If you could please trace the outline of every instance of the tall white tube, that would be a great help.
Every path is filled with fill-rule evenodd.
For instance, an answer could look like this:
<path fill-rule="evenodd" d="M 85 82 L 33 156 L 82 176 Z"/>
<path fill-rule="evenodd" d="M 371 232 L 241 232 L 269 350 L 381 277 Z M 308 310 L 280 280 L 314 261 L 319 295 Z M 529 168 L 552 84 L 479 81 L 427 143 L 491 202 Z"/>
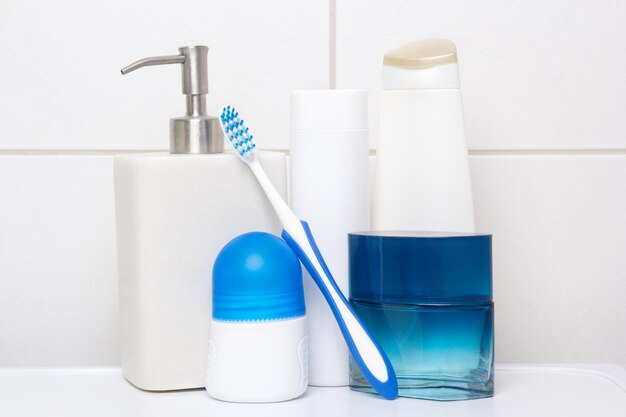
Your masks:
<path fill-rule="evenodd" d="M 369 229 L 368 143 L 367 116 L 367 92 L 362 90 L 315 90 L 311 91 L 293 91 L 291 97 L 291 148 L 290 152 L 291 188 L 291 206 L 298 217 L 308 222 L 315 236 L 316 241 L 340 289 L 348 295 L 348 233 Z M 304 288 L 309 327 L 309 384 L 319 386 L 337 386 L 348 385 L 349 379 L 348 361 L 349 357 L 347 347 L 330 309 L 313 280 L 304 272 Z"/>

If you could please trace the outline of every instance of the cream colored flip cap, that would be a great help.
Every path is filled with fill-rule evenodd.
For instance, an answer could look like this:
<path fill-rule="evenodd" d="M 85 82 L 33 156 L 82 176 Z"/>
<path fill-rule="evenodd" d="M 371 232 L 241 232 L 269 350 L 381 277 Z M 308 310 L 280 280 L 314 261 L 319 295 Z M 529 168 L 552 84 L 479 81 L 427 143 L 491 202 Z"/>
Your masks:
<path fill-rule="evenodd" d="M 438 39 L 434 38 L 415 41 L 399 47 L 385 54 L 383 64 L 387 66 L 409 69 L 424 69 L 444 64 L 457 63 L 456 45 L 451 41 L 446 39 Z"/>

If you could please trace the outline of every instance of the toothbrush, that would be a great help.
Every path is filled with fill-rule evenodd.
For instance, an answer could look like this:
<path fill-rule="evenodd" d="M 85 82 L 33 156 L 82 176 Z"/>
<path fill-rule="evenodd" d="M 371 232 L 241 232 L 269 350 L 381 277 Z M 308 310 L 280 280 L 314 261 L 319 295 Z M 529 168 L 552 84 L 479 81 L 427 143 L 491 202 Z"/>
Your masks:
<path fill-rule="evenodd" d="M 252 136 L 237 112 L 232 106 L 226 106 L 220 110 L 220 123 L 225 134 L 234 148 L 238 157 L 249 166 L 271 203 L 284 229 L 281 235 L 297 255 L 323 294 L 333 313 L 353 357 L 360 370 L 373 389 L 386 399 L 395 399 L 398 395 L 397 379 L 389 360 L 381 348 L 368 332 L 336 284 L 317 247 L 308 224 L 304 221 L 300 221 L 282 198 L 269 179 L 259 162 L 256 153 L 256 146 Z"/>

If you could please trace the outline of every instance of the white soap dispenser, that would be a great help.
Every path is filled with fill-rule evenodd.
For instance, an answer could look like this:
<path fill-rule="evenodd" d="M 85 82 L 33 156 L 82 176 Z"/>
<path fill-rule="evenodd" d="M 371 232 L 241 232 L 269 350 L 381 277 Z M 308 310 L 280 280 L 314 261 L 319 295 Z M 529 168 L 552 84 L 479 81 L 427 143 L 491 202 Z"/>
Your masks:
<path fill-rule="evenodd" d="M 181 47 L 178 55 L 142 59 L 122 69 L 123 75 L 144 66 L 179 63 L 182 68 L 183 93 L 187 99 L 186 116 L 170 119 L 170 152 L 120 155 L 114 161 L 117 239 L 121 324 L 121 357 L 124 376 L 134 385 L 145 390 L 172 390 L 204 387 L 210 334 L 212 268 L 214 260 L 222 247 L 235 236 L 251 231 L 263 231 L 278 234 L 281 228 L 268 201 L 250 171 L 231 153 L 223 153 L 223 136 L 217 118 L 206 115 L 206 96 L 208 92 L 207 61 L 208 48 L 204 46 Z M 284 198 L 287 190 L 286 156 L 277 152 L 259 152 L 259 159 L 271 180 Z"/>
<path fill-rule="evenodd" d="M 382 75 L 382 88 L 379 131 L 372 205 L 372 227 L 376 230 L 403 230 L 473 232 L 475 227 L 468 155 L 465 134 L 456 49 L 454 43 L 445 39 L 426 39 L 407 44 L 385 54 Z"/>

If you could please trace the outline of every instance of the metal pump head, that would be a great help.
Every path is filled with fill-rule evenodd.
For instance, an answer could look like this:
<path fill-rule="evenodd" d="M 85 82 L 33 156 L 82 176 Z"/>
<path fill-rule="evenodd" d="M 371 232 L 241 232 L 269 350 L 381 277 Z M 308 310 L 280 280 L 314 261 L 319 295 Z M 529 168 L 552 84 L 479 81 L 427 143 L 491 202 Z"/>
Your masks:
<path fill-rule="evenodd" d="M 182 92 L 186 95 L 187 103 L 187 110 L 185 116 L 170 119 L 170 151 L 175 154 L 186 153 L 198 154 L 223 153 L 223 135 L 217 118 L 206 114 L 206 96 L 208 92 L 208 76 L 207 61 L 208 47 L 204 46 L 179 47 L 180 55 L 151 57 L 139 60 L 123 68 L 120 73 L 126 74 L 145 66 L 172 64 L 181 64 L 182 84 Z"/>

